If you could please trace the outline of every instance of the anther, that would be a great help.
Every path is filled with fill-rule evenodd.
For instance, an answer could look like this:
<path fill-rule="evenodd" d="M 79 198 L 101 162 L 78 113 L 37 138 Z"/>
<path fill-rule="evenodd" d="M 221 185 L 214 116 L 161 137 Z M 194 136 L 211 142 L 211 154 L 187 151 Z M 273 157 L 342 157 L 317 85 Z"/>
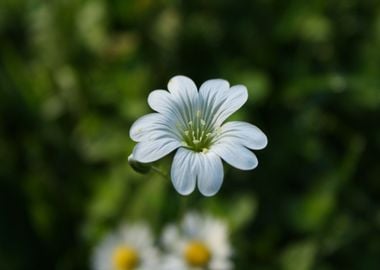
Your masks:
<path fill-rule="evenodd" d="M 200 140 L 202 140 L 204 135 L 204 131 L 202 131 L 200 136 Z"/>

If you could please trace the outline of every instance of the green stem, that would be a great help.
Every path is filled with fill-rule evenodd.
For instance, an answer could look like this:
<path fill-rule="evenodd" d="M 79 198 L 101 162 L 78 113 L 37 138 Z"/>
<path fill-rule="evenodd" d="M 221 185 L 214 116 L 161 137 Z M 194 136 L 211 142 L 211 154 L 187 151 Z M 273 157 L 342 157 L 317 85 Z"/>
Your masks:
<path fill-rule="evenodd" d="M 169 177 L 167 173 L 164 172 L 159 168 L 155 166 L 151 166 L 151 169 L 155 172 L 160 175 L 164 178 L 167 179 Z"/>

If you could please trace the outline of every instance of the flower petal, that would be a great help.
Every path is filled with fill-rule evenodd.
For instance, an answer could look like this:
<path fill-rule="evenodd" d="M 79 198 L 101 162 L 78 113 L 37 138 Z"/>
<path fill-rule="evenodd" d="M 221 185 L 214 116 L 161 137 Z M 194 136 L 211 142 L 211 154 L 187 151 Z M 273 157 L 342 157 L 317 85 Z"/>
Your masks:
<path fill-rule="evenodd" d="M 205 100 L 211 102 L 212 100 L 213 105 L 218 104 L 221 100 L 223 96 L 229 88 L 229 82 L 225 80 L 219 79 L 213 79 L 205 82 L 201 85 L 199 92 L 200 96 Z"/>
<path fill-rule="evenodd" d="M 171 170 L 171 179 L 174 186 L 178 193 L 183 195 L 187 195 L 194 191 L 196 182 L 196 177 L 198 165 L 198 161 L 196 157 L 196 153 L 193 152 L 184 148 L 179 148 L 177 152 L 174 157 Z"/>
<path fill-rule="evenodd" d="M 168 91 L 164 90 L 154 90 L 149 94 L 148 99 L 148 103 L 151 108 L 156 111 L 160 113 L 167 113 L 171 111 L 173 106 L 173 102 L 171 94 Z"/>
<path fill-rule="evenodd" d="M 169 116 L 164 116 L 160 114 L 156 113 L 151 113 L 139 118 L 139 119 L 134 122 L 130 129 L 130 134 L 131 139 L 137 142 L 147 141 L 162 138 L 172 138 L 179 139 L 180 135 L 177 130 L 173 128 L 176 119 L 170 119 Z"/>
<path fill-rule="evenodd" d="M 168 90 L 175 96 L 186 96 L 190 98 L 195 97 L 198 93 L 197 88 L 194 82 L 189 78 L 185 76 L 179 75 L 170 79 L 168 83 Z"/>
<path fill-rule="evenodd" d="M 169 81 L 168 85 L 168 89 L 172 95 L 174 102 L 179 110 L 182 117 L 186 123 L 192 120 L 192 116 L 195 114 L 198 109 L 198 93 L 197 88 L 194 82 L 190 78 L 183 76 L 175 76 Z"/>
<path fill-rule="evenodd" d="M 171 93 L 165 90 L 153 90 L 148 97 L 148 103 L 151 108 L 156 111 L 168 117 L 172 118 L 174 122 L 182 125 L 186 126 L 189 120 L 188 121 L 184 112 L 184 108 L 182 108 L 182 103 L 178 104 Z"/>
<path fill-rule="evenodd" d="M 144 141 L 137 144 L 134 149 L 132 154 L 135 160 L 142 163 L 148 163 L 153 162 L 163 157 L 171 152 L 177 148 L 181 146 L 180 142 L 174 139 L 168 138 L 161 138 L 156 140 L 150 141 Z"/>
<path fill-rule="evenodd" d="M 232 262 L 230 261 L 225 257 L 221 257 L 221 258 L 216 259 L 210 262 L 210 269 L 226 270 L 230 270 L 234 268 Z"/>
<path fill-rule="evenodd" d="M 199 168 L 197 180 L 197 184 L 200 191 L 204 196 L 212 196 L 216 194 L 219 190 L 222 184 L 223 180 L 223 175 L 224 175 L 222 162 L 219 156 L 212 152 L 205 153 L 207 154 L 199 153 L 197 154 L 199 158 Z"/>
<path fill-rule="evenodd" d="M 249 170 L 253 169 L 258 166 L 258 161 L 254 153 L 249 150 L 245 147 L 239 144 L 235 144 L 227 142 L 220 142 L 212 146 L 210 150 L 220 156 L 224 161 L 228 163 L 232 166 L 239 169 L 244 170 Z"/>
<path fill-rule="evenodd" d="M 247 101 L 248 97 L 248 92 L 246 87 L 242 85 L 235 85 L 230 88 L 227 92 L 227 96 L 225 100 L 218 110 L 215 114 L 215 118 L 216 126 L 220 126 L 227 118 L 235 112 Z"/>
<path fill-rule="evenodd" d="M 173 224 L 170 224 L 166 226 L 161 234 L 161 241 L 166 250 L 167 249 L 168 249 L 172 251 L 176 251 L 178 247 L 178 245 L 180 238 L 180 234 L 177 226 Z"/>
<path fill-rule="evenodd" d="M 266 135 L 257 127 L 249 123 L 240 121 L 232 121 L 228 122 L 221 127 L 221 134 L 218 140 L 223 141 L 229 141 L 234 143 L 238 143 L 251 149 L 257 150 L 262 149 L 266 147 L 268 141 Z"/>
<path fill-rule="evenodd" d="M 199 93 L 199 97 L 201 105 L 201 110 L 204 114 L 203 117 L 207 124 L 209 122 L 214 118 L 214 114 L 216 113 L 227 97 L 227 94 L 229 89 L 229 85 L 228 81 L 220 79 L 212 79 L 214 80 L 209 80 L 203 83 L 200 88 Z"/>

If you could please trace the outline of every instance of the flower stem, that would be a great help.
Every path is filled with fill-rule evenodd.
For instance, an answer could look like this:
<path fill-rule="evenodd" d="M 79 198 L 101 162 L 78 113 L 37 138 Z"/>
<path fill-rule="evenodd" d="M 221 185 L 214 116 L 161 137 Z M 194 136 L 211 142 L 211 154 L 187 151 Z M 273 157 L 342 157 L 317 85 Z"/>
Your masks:
<path fill-rule="evenodd" d="M 163 171 L 159 168 L 155 166 L 151 166 L 151 170 L 155 172 L 161 176 L 166 179 L 168 178 L 168 174 Z"/>

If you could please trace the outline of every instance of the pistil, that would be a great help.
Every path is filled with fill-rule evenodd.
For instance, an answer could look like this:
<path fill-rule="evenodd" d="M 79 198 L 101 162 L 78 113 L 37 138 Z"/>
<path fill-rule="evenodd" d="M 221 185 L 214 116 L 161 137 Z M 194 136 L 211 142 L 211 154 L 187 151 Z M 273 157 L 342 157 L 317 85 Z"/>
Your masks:
<path fill-rule="evenodd" d="M 188 122 L 186 127 L 182 127 L 183 145 L 188 148 L 193 150 L 193 151 L 206 153 L 208 150 L 213 138 L 215 134 L 214 130 L 210 130 L 204 118 L 202 118 L 202 113 L 199 109 L 195 114 L 192 120 Z"/>

